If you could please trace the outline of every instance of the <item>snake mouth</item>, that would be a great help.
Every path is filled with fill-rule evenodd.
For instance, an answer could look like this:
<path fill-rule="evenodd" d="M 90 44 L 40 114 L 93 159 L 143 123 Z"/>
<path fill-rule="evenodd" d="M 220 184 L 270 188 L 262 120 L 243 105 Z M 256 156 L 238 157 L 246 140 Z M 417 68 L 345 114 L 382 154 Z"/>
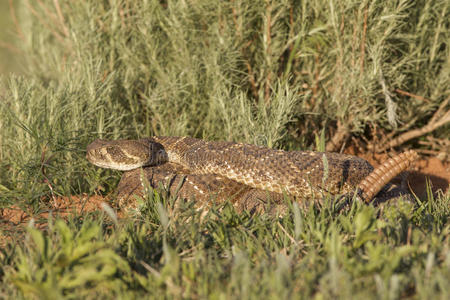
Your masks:
<path fill-rule="evenodd" d="M 92 163 L 98 167 L 112 169 L 122 171 L 129 171 L 142 167 L 142 164 L 129 164 L 127 165 L 110 163 L 94 162 Z"/>

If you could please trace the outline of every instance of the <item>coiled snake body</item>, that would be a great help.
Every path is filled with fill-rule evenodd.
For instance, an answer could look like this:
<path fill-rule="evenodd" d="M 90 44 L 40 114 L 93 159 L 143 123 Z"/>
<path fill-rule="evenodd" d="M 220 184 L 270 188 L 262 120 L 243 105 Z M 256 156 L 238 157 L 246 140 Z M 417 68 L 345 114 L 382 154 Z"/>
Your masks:
<path fill-rule="evenodd" d="M 283 151 L 253 145 L 229 142 L 210 142 L 188 137 L 154 137 L 137 140 L 118 140 L 114 141 L 96 140 L 87 147 L 87 160 L 100 167 L 116 169 L 126 171 L 118 188 L 119 198 L 126 198 L 133 194 L 142 194 L 139 168 L 144 167 L 144 175 L 154 187 L 162 183 L 168 184 L 171 192 L 177 191 L 182 198 L 194 198 L 201 202 L 208 202 L 211 198 L 211 193 L 221 199 L 229 199 L 240 209 L 255 208 L 257 202 L 278 201 L 286 194 L 300 200 L 329 194 L 333 195 L 350 193 L 358 189 L 358 195 L 366 201 L 370 201 L 394 177 L 409 166 L 418 156 L 414 151 L 408 151 L 392 159 L 375 169 L 364 159 L 349 155 L 334 153 L 306 151 Z M 389 197 L 386 187 L 378 197 Z"/>

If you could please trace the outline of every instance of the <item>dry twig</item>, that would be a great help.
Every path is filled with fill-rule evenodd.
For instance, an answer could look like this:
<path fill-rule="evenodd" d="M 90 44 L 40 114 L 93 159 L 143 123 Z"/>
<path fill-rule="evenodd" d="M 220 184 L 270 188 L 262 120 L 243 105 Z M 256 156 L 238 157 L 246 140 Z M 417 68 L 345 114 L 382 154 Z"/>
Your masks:
<path fill-rule="evenodd" d="M 386 150 L 400 145 L 407 141 L 417 137 L 422 136 L 429 133 L 442 126 L 450 122 L 450 111 L 447 110 L 444 115 L 441 116 L 441 114 L 444 110 L 448 103 L 450 99 L 449 97 L 443 101 L 438 109 L 434 114 L 427 125 L 421 128 L 412 130 L 404 133 L 395 138 L 388 143 L 383 145 L 377 149 L 377 152 L 382 152 Z"/>

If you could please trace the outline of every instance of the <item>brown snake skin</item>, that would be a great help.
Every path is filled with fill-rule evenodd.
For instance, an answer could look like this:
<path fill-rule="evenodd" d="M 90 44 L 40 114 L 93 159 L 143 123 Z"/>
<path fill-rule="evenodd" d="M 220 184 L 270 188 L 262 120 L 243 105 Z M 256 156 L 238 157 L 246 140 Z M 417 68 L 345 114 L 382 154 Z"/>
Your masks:
<path fill-rule="evenodd" d="M 418 157 L 414 151 L 405 152 L 389 160 L 375 170 L 366 160 L 354 156 L 335 153 L 304 151 L 283 151 L 252 145 L 229 142 L 210 142 L 188 137 L 155 137 L 138 140 L 120 140 L 114 141 L 96 140 L 87 147 L 87 159 L 97 166 L 122 170 L 126 171 L 118 187 L 119 199 L 126 199 L 134 194 L 141 195 L 143 190 L 141 178 L 146 178 L 151 186 L 168 185 L 169 192 L 176 193 L 183 199 L 195 198 L 199 203 L 210 203 L 213 196 L 218 201 L 229 200 L 240 210 L 249 209 L 258 211 L 262 210 L 261 205 L 269 202 L 277 204 L 283 201 L 283 194 L 299 199 L 322 197 L 328 195 L 347 194 L 359 188 L 359 196 L 368 202 L 379 192 L 378 198 L 397 196 L 408 192 L 401 191 L 392 193 L 392 188 L 386 186 L 390 180 L 408 167 Z"/>
<path fill-rule="evenodd" d="M 280 194 L 252 188 L 220 176 L 212 175 L 202 175 L 186 174 L 186 170 L 175 164 L 171 163 L 129 171 L 124 173 L 118 186 L 117 191 L 118 191 L 119 207 L 131 207 L 135 209 L 136 201 L 133 201 L 136 196 L 141 196 L 146 192 L 144 186 L 150 186 L 154 188 L 164 187 L 171 195 L 176 195 L 179 199 L 194 200 L 197 208 L 207 207 L 215 203 L 219 204 L 229 200 L 238 211 L 261 212 L 273 212 L 277 211 L 282 212 L 287 209 L 283 205 L 284 196 Z M 269 210 L 267 204 L 274 204 L 269 206 Z"/>

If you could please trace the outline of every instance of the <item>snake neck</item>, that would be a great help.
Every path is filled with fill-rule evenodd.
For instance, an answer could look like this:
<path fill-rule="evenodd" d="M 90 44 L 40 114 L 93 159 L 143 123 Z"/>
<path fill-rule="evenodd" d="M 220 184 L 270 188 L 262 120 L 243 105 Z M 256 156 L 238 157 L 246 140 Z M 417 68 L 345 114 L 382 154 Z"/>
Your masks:
<path fill-rule="evenodd" d="M 188 167 L 185 160 L 184 155 L 188 150 L 196 149 L 207 143 L 202 140 L 189 137 L 183 137 L 161 136 L 155 136 L 149 139 L 163 146 L 164 151 L 165 149 L 164 153 L 157 153 L 154 159 L 161 163 L 165 162 L 169 162 Z"/>

